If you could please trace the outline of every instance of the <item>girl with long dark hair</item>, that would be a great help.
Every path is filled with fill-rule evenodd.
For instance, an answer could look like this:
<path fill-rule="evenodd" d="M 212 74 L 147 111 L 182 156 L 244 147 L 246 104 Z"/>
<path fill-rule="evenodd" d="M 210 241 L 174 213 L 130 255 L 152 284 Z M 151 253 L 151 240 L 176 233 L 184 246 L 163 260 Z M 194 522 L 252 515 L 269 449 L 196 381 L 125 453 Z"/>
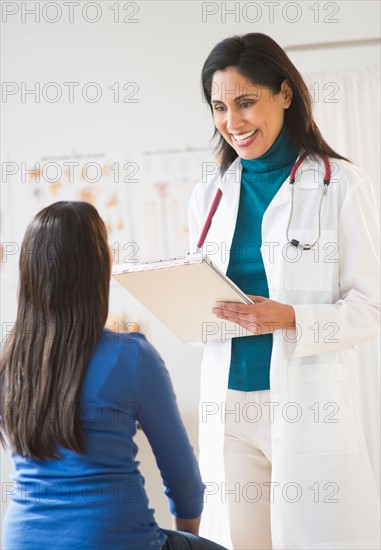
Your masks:
<path fill-rule="evenodd" d="M 18 309 L 14 329 L 2 351 L 0 369 L 1 411 L 1 438 L 8 441 L 15 468 L 11 498 L 4 525 L 4 550 L 30 549 L 49 550 L 75 548 L 134 550 L 175 550 L 186 545 L 191 549 L 220 547 L 196 536 L 203 504 L 203 488 L 196 460 L 180 417 L 168 372 L 160 356 L 141 333 L 117 334 L 105 329 L 108 307 L 111 260 L 105 225 L 94 207 L 84 202 L 58 202 L 41 210 L 28 226 L 21 249 Z M 138 449 L 133 441 L 139 421 L 152 447 L 163 481 L 176 527 L 188 533 L 161 530 L 157 524 L 149 504 L 136 457 Z"/>

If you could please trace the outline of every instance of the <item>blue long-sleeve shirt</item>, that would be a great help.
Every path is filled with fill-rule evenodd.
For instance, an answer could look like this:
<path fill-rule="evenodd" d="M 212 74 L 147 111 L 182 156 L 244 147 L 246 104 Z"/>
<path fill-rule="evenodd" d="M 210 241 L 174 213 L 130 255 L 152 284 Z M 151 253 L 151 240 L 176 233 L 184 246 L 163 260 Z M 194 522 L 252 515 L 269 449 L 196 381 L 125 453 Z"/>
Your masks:
<path fill-rule="evenodd" d="M 166 536 L 157 525 L 144 488 L 144 479 L 139 470 L 136 458 L 138 448 L 134 441 L 137 420 L 147 436 L 160 469 L 172 514 L 182 518 L 196 518 L 202 511 L 203 487 L 196 459 L 179 414 L 175 396 L 168 372 L 160 356 L 142 334 L 116 334 L 104 329 L 89 363 L 83 383 L 80 400 L 82 425 L 84 434 L 85 452 L 81 454 L 59 447 L 61 458 L 38 461 L 12 454 L 15 468 L 11 499 L 4 523 L 4 549 L 9 550 L 48 550 L 77 548 L 135 550 L 159 549 L 166 540 Z"/>

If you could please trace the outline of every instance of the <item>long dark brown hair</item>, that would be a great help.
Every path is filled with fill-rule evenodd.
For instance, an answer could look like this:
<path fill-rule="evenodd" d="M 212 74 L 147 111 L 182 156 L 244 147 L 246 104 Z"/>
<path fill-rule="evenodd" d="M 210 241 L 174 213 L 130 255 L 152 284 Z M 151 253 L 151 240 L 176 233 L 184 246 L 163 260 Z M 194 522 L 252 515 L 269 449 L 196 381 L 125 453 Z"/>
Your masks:
<path fill-rule="evenodd" d="M 80 453 L 83 449 L 82 432 L 80 424 L 79 396 L 87 365 L 107 318 L 111 261 L 105 226 L 96 209 L 87 202 L 57 202 L 43 209 L 36 215 L 27 228 L 21 248 L 19 264 L 20 272 L 17 316 L 14 328 L 3 348 L 0 364 L 0 385 L 1 397 L 0 438 L 4 446 L 6 435 L 12 448 L 17 454 L 34 459 L 59 458 L 58 445 Z"/>
<path fill-rule="evenodd" d="M 202 71 L 202 87 L 204 96 L 212 110 L 211 98 L 213 74 L 217 71 L 221 71 L 233 66 L 243 76 L 256 85 L 270 89 L 272 93 L 276 94 L 280 93 L 282 81 L 287 80 L 293 92 L 291 106 L 285 110 L 285 123 L 290 139 L 297 151 L 304 152 L 313 155 L 325 155 L 335 158 L 347 160 L 334 151 L 324 140 L 313 118 L 312 111 L 312 100 L 308 89 L 302 77 L 285 52 L 273 39 L 263 33 L 250 33 L 242 36 L 234 36 L 223 40 L 214 47 L 205 62 Z M 213 136 L 219 136 L 217 147 L 222 172 L 226 171 L 228 167 L 238 156 L 236 152 L 227 142 L 216 128 Z"/>

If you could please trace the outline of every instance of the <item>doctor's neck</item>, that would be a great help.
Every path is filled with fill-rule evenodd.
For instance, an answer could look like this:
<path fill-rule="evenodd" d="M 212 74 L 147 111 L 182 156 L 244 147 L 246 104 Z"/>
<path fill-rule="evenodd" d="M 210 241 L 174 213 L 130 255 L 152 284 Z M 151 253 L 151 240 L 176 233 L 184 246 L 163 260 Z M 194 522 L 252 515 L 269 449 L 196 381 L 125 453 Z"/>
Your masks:
<path fill-rule="evenodd" d="M 255 173 L 268 172 L 273 170 L 291 167 L 294 163 L 299 153 L 293 145 L 289 137 L 285 123 L 274 142 L 268 150 L 259 157 L 251 159 L 241 159 L 243 170 L 249 173 Z"/>

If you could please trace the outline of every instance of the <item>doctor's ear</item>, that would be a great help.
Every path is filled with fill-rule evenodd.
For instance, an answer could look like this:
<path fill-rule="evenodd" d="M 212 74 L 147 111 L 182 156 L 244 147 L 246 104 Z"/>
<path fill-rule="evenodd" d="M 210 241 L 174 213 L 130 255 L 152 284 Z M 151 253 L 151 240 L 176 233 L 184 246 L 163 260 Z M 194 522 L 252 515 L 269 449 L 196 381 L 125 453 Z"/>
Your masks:
<path fill-rule="evenodd" d="M 281 85 L 281 91 L 285 106 L 285 108 L 289 108 L 291 104 L 293 95 L 292 89 L 288 81 L 284 80 Z"/>

